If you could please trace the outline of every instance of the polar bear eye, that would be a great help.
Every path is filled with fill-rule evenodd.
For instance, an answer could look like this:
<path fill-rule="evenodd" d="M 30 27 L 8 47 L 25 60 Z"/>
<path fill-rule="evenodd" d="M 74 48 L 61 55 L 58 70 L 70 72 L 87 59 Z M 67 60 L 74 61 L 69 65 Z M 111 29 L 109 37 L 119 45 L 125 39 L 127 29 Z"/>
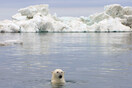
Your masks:
<path fill-rule="evenodd" d="M 55 73 L 60 73 L 58 71 Z"/>

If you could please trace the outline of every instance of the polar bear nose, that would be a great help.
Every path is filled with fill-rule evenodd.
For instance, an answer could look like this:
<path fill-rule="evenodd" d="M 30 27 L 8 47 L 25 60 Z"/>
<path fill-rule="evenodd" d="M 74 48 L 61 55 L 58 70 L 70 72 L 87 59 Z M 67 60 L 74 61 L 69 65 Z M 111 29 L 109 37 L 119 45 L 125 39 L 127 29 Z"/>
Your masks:
<path fill-rule="evenodd" d="M 59 75 L 60 80 L 62 77 L 62 75 Z"/>

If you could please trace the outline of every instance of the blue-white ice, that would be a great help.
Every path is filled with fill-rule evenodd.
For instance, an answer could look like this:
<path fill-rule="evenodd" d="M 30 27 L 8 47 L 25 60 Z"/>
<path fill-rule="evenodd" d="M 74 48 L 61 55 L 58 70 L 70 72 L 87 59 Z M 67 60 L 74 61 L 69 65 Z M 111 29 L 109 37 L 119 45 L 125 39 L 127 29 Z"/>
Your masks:
<path fill-rule="evenodd" d="M 57 17 L 57 15 L 51 15 L 49 12 L 48 5 L 44 4 L 45 5 L 37 5 L 31 6 L 18 10 L 18 13 L 13 16 L 12 15 L 12 20 L 8 20 L 0 21 L 0 32 L 46 32 L 44 31 L 53 32 L 103 32 L 128 31 L 132 31 L 132 7 L 122 7 L 121 5 L 117 4 L 110 5 L 103 7 L 105 8 L 104 12 L 98 13 L 91 15 L 88 17 L 83 17 L 83 16 L 76 18 L 78 17 Z"/>

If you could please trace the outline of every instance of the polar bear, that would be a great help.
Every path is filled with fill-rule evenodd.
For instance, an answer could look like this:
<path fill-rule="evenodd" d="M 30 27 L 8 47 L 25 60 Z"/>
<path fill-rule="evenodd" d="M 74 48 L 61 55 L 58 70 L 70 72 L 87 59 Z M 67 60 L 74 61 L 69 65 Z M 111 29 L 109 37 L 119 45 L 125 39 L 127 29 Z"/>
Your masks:
<path fill-rule="evenodd" d="M 57 69 L 53 71 L 52 74 L 51 83 L 54 85 L 64 85 L 65 84 L 64 71 L 60 69 Z"/>

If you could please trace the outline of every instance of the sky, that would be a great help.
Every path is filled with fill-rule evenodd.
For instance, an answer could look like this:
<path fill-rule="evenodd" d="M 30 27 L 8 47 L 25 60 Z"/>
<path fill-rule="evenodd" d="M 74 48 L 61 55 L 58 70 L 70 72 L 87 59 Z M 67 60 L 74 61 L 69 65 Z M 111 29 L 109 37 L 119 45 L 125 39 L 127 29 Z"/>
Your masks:
<path fill-rule="evenodd" d="M 26 7 L 31 5 L 44 4 L 49 4 L 50 11 L 52 14 L 57 13 L 58 16 L 90 16 L 88 15 L 96 13 L 98 12 L 102 12 L 105 5 L 114 4 L 121 4 L 123 6 L 132 6 L 132 0 L 0 0 L 0 12 L 1 10 L 0 20 L 9 19 L 11 19 L 11 16 L 17 13 L 18 9 Z"/>

